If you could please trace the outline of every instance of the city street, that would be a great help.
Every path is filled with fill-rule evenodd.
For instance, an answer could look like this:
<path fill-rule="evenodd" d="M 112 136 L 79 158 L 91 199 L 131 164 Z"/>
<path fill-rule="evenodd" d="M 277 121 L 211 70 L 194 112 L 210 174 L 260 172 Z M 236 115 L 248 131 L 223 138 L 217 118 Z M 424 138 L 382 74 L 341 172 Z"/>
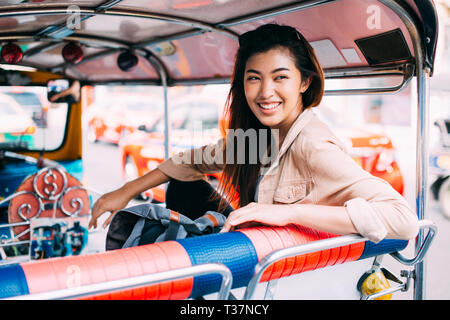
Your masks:
<path fill-rule="evenodd" d="M 450 220 L 445 218 L 441 213 L 437 203 L 430 198 L 428 211 L 426 218 L 435 222 L 438 227 L 438 232 L 426 258 L 426 299 L 450 299 L 450 276 L 448 272 L 448 263 L 450 263 L 450 251 L 448 246 L 450 245 Z M 119 152 L 119 147 L 114 145 L 100 142 L 95 144 L 83 141 L 83 155 L 85 173 L 84 182 L 87 186 L 96 190 L 102 193 L 110 191 L 121 186 L 123 182 L 121 175 L 121 168 Z M 414 206 L 415 174 L 414 147 L 412 138 L 401 141 L 409 141 L 410 145 L 397 143 L 398 154 L 397 155 L 400 166 L 404 175 L 406 187 L 405 196 L 409 202 Z M 384 266 L 399 278 L 400 270 L 410 270 L 411 267 L 404 266 L 399 263 L 390 256 L 386 256 L 384 260 Z M 406 293 L 397 293 L 393 295 L 393 299 L 412 299 L 413 288 Z M 403 254 L 409 258 L 413 256 L 414 245 L 411 240 L 410 245 L 404 250 Z M 410 134 L 406 131 L 395 132 L 400 139 L 402 135 Z"/>

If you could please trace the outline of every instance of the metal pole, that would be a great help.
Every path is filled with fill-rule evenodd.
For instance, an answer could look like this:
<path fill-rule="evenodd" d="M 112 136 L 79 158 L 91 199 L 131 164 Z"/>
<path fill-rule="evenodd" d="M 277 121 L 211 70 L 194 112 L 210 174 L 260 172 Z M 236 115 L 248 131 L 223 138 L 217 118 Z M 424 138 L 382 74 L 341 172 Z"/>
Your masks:
<path fill-rule="evenodd" d="M 416 210 L 419 220 L 425 218 L 426 193 L 428 170 L 428 102 L 427 73 L 424 69 L 424 57 L 422 43 L 419 33 L 411 17 L 396 1 L 388 0 L 378 0 L 382 3 L 394 11 L 406 26 L 410 34 L 414 48 L 414 52 L 416 64 L 417 88 L 417 115 L 416 146 Z M 420 300 L 425 299 L 425 262 L 423 261 L 415 266 L 414 293 L 414 299 Z M 418 251 L 423 241 L 424 236 L 423 231 L 419 231 L 416 241 L 415 251 Z"/>
<path fill-rule="evenodd" d="M 168 95 L 167 80 L 166 75 L 164 72 L 160 72 L 161 83 L 163 88 L 164 106 L 164 128 L 165 140 L 164 145 L 165 157 L 166 161 L 170 156 L 170 124 L 171 124 L 170 120 L 170 116 L 168 104 Z"/>
<path fill-rule="evenodd" d="M 168 72 L 167 70 L 159 59 L 147 52 L 144 53 L 148 53 L 144 57 L 148 60 L 151 65 L 154 66 L 160 78 L 162 88 L 163 88 L 164 113 L 164 133 L 165 137 L 164 148 L 164 156 L 167 160 L 170 156 L 170 117 L 168 103 Z"/>
<path fill-rule="evenodd" d="M 429 121 L 429 79 L 428 74 L 429 70 L 422 70 L 418 69 L 417 82 L 417 100 L 418 104 L 417 117 L 417 139 L 416 156 L 417 160 L 416 167 L 416 199 L 417 213 L 419 220 L 425 219 L 425 213 L 427 201 L 428 160 L 428 143 Z M 424 300 L 426 289 L 426 264 L 424 259 L 423 261 L 415 265 L 414 300 Z M 421 228 L 416 239 L 415 252 L 417 253 L 424 240 L 424 232 Z"/>

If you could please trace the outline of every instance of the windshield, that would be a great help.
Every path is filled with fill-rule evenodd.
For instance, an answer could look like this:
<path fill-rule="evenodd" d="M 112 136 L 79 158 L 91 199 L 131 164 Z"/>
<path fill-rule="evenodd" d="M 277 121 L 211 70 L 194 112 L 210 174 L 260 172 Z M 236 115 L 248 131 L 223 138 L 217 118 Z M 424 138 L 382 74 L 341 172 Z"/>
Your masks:
<path fill-rule="evenodd" d="M 68 105 L 64 103 L 55 104 L 51 103 L 47 100 L 47 91 L 46 87 L 34 86 L 11 86 L 9 87 L 0 87 L 0 146 L 4 149 L 20 151 L 24 149 L 31 150 L 55 150 L 61 145 L 64 137 L 68 110 Z"/>

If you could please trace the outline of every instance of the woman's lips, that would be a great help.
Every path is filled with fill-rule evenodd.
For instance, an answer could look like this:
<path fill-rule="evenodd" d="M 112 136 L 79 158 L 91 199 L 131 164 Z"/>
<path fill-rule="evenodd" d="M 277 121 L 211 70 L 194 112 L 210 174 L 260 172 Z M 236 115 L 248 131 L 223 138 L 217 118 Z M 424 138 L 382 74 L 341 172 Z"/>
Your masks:
<path fill-rule="evenodd" d="M 267 114 L 268 113 L 273 113 L 281 104 L 281 102 L 272 102 L 270 103 L 257 103 L 258 106 L 262 112 Z"/>

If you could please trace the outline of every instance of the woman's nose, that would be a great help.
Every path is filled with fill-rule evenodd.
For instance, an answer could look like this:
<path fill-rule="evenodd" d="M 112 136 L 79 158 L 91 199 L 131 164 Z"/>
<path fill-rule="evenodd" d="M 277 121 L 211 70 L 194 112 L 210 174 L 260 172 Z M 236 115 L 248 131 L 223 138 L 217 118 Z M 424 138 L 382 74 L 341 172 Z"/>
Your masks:
<path fill-rule="evenodd" d="M 274 89 L 273 82 L 271 81 L 265 80 L 261 82 L 261 85 L 259 95 L 260 98 L 265 99 L 272 97 L 274 93 Z"/>

